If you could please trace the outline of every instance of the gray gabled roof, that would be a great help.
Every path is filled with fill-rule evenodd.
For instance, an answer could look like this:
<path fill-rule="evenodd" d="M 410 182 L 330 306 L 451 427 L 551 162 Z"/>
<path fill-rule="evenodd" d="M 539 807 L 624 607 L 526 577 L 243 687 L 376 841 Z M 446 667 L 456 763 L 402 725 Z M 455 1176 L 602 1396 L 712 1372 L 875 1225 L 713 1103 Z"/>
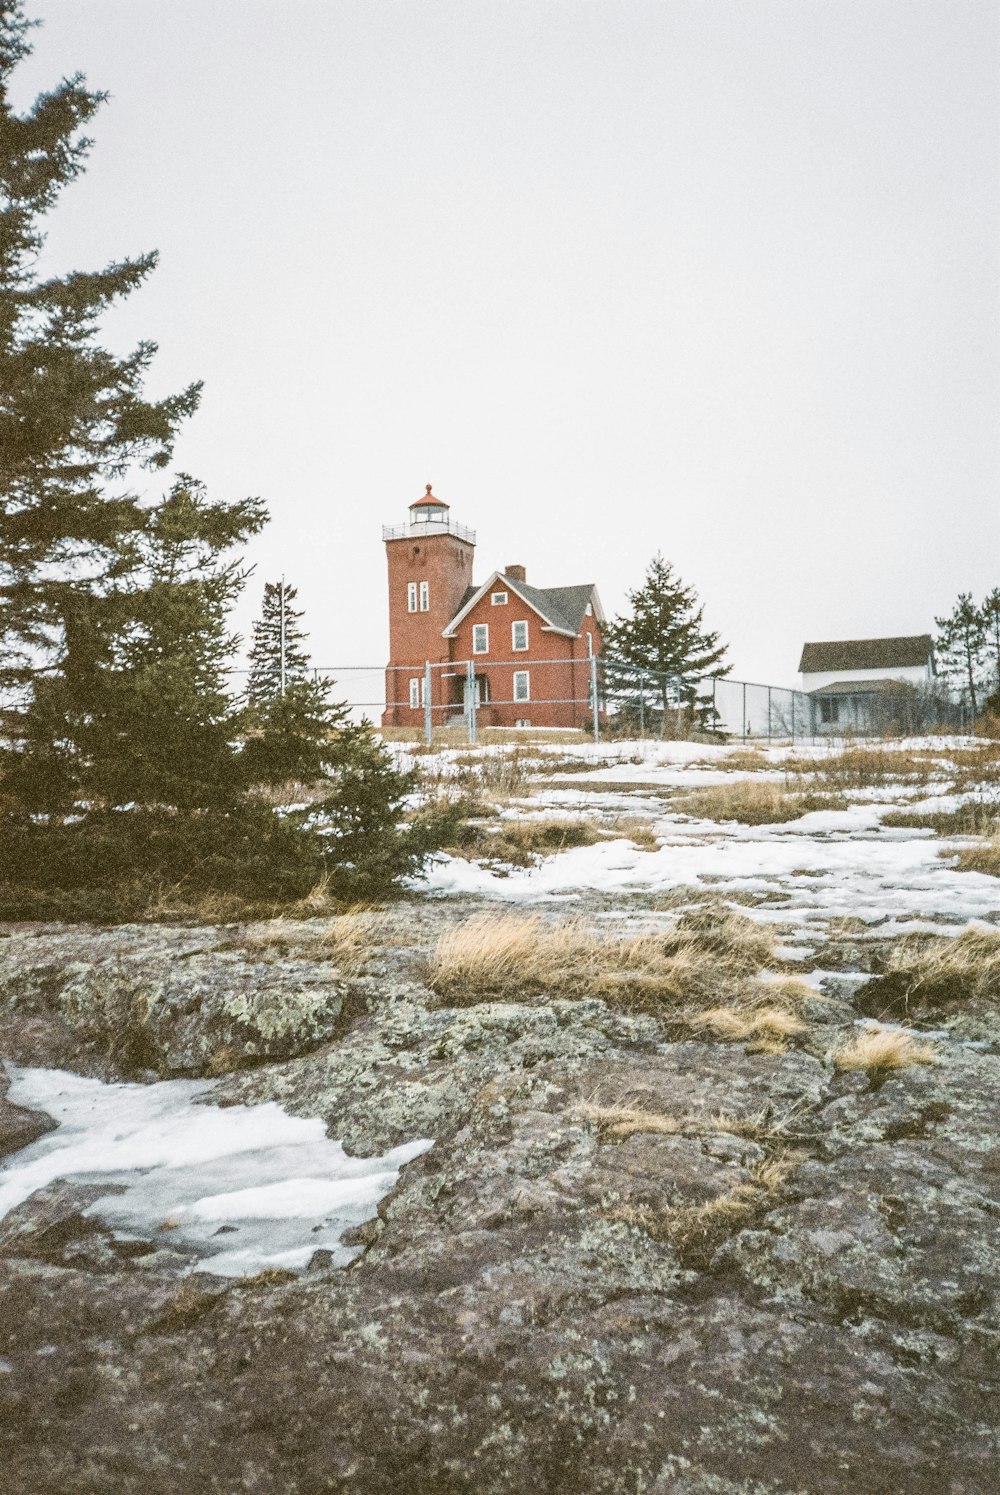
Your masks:
<path fill-rule="evenodd" d="M 800 674 L 847 670 L 861 670 L 926 666 L 932 659 L 933 645 L 931 635 L 921 635 L 845 641 L 809 642 L 804 645 L 799 666 Z"/>
<path fill-rule="evenodd" d="M 835 681 L 821 687 L 815 687 L 809 694 L 816 697 L 827 696 L 853 696 L 917 694 L 916 688 L 911 682 L 892 679 L 866 679 L 864 680 L 847 680 Z"/>
<path fill-rule="evenodd" d="M 511 591 L 542 617 L 543 621 L 556 632 L 575 638 L 580 632 L 588 605 L 592 605 L 598 623 L 605 621 L 595 584 L 582 584 L 577 586 L 545 589 L 533 587 L 501 572 L 494 572 L 481 587 L 467 589 L 456 613 L 444 631 L 445 636 L 452 634 L 464 617 L 481 597 L 498 585 Z"/>

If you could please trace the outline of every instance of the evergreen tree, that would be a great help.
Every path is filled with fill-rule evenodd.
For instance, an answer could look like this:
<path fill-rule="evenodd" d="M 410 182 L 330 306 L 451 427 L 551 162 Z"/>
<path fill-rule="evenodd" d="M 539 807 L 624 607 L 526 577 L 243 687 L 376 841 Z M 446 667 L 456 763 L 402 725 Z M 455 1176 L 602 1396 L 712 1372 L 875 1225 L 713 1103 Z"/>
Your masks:
<path fill-rule="evenodd" d="M 986 706 L 994 713 L 1000 715 L 1000 588 L 995 588 L 985 597 L 981 610 L 986 638 L 986 648 L 992 663 L 991 691 Z"/>
<path fill-rule="evenodd" d="M 252 626 L 252 644 L 249 654 L 250 669 L 247 686 L 247 699 L 253 705 L 259 705 L 282 693 L 282 658 L 284 654 L 284 683 L 304 676 L 309 664 L 309 657 L 303 647 L 306 636 L 300 626 L 303 613 L 292 606 L 298 590 L 282 581 L 275 583 L 265 583 L 261 616 Z"/>
<path fill-rule="evenodd" d="M 971 594 L 962 592 L 949 616 L 935 619 L 939 632 L 936 647 L 943 675 L 959 681 L 962 694 L 969 702 L 973 717 L 979 714 L 978 695 L 987 642 L 987 625 L 983 611 L 974 604 Z"/>
<path fill-rule="evenodd" d="M 651 561 L 641 587 L 626 594 L 632 612 L 615 618 L 604 634 L 604 648 L 610 693 L 630 702 L 644 677 L 653 695 L 658 698 L 664 726 L 671 706 L 683 703 L 690 707 L 696 704 L 697 681 L 710 673 L 723 676 L 730 668 L 724 664 L 726 650 L 717 633 L 704 628 L 703 610 L 693 589 L 685 586 L 659 552 Z"/>
<path fill-rule="evenodd" d="M 155 253 L 115 262 L 99 270 L 42 278 L 38 271 L 43 218 L 83 168 L 91 143 L 83 132 L 104 99 L 76 75 L 40 97 L 23 116 L 13 110 L 9 96 L 10 73 L 29 52 L 28 27 L 20 0 L 0 0 L 0 685 L 27 688 L 63 664 L 74 646 L 73 629 L 89 626 L 91 602 L 131 559 L 131 548 L 145 524 L 137 498 L 122 485 L 130 465 L 163 468 L 169 460 L 178 424 L 199 404 L 199 384 L 161 401 L 147 401 L 141 388 L 156 346 L 144 341 L 128 356 L 116 357 L 97 342 L 97 317 L 142 284 L 157 262 Z"/>

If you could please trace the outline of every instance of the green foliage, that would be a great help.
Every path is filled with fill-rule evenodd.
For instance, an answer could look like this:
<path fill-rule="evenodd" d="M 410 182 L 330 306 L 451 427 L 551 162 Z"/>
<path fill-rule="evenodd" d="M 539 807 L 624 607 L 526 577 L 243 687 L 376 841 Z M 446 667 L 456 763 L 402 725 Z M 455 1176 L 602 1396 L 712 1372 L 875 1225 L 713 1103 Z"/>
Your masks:
<path fill-rule="evenodd" d="M 976 606 L 970 593 L 961 593 L 952 611 L 947 617 L 935 619 L 939 632 L 936 647 L 940 671 L 946 677 L 958 681 L 964 698 L 968 701 L 974 717 L 978 712 L 982 673 L 986 658 L 989 635 L 986 610 Z"/>
<path fill-rule="evenodd" d="M 668 711 L 683 705 L 696 714 L 702 726 L 709 725 L 710 704 L 698 700 L 696 693 L 697 680 L 710 674 L 725 675 L 729 667 L 724 664 L 726 649 L 717 632 L 706 629 L 696 592 L 682 583 L 671 565 L 659 553 L 652 559 L 641 587 L 626 594 L 632 612 L 617 617 L 605 631 L 604 649 L 609 694 L 618 699 L 626 712 L 638 719 L 637 689 L 641 679 L 651 715 L 654 709 L 661 725 L 665 724 Z"/>
<path fill-rule="evenodd" d="M 135 463 L 161 469 L 169 462 L 177 425 L 198 406 L 199 385 L 158 403 L 145 400 L 141 385 L 156 348 L 146 341 L 126 358 L 115 358 L 96 342 L 101 313 L 139 286 L 155 264 L 155 254 L 45 281 L 38 278 L 39 220 L 83 167 L 90 143 L 81 132 L 103 100 L 77 77 L 65 81 L 21 117 L 12 112 L 7 87 L 10 71 L 27 53 L 27 26 L 19 2 L 0 0 L 0 686 L 20 691 L 11 744 L 0 751 L 0 813 L 6 883 L 0 895 L 7 912 L 45 908 L 65 894 L 82 910 L 134 911 L 160 886 L 249 899 L 298 900 L 320 879 L 334 896 L 378 896 L 418 866 L 439 835 L 433 817 L 403 825 L 412 776 L 400 773 L 368 728 L 350 725 L 343 708 L 327 703 L 325 682 L 299 682 L 244 711 L 227 690 L 227 665 L 237 641 L 228 633 L 227 612 L 247 579 L 237 552 L 267 517 L 259 500 L 211 501 L 200 482 L 181 474 L 158 504 L 146 505 L 121 485 Z M 307 811 L 275 811 L 260 792 L 291 779 L 321 783 L 324 796 Z M 293 667 L 303 661 L 292 614 Z"/>
<path fill-rule="evenodd" d="M 122 260 L 102 269 L 42 278 L 38 270 L 42 218 L 83 168 L 91 143 L 83 132 L 105 97 L 87 89 L 80 75 L 64 80 L 21 115 L 13 110 L 9 94 L 10 71 L 29 53 L 27 24 L 18 0 L 0 0 L 0 390 L 0 686 L 25 686 L 65 658 L 73 629 L 87 618 L 87 605 L 118 572 L 144 522 L 138 498 L 124 489 L 108 492 L 134 463 L 161 469 L 169 461 L 178 424 L 197 407 L 201 386 L 194 384 L 162 401 L 147 401 L 141 389 L 156 346 L 146 341 L 125 357 L 116 357 L 96 342 L 98 316 L 138 287 L 156 265 L 155 253 Z"/>
<path fill-rule="evenodd" d="M 251 650 L 249 654 L 250 668 L 247 686 L 247 699 L 254 705 L 265 703 L 280 694 L 282 686 L 282 652 L 284 656 L 284 678 L 286 683 L 302 677 L 309 665 L 309 657 L 303 647 L 305 635 L 300 626 L 303 613 L 292 606 L 298 590 L 283 581 L 265 584 L 261 616 L 253 625 Z"/>

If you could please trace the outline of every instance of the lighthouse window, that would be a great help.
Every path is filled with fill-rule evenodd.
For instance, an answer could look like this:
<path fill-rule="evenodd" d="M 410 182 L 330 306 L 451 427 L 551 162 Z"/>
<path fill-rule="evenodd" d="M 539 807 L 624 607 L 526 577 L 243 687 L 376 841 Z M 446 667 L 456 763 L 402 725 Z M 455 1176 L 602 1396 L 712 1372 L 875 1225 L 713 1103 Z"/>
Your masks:
<path fill-rule="evenodd" d="M 419 611 L 429 611 L 429 585 L 427 581 L 421 581 L 419 584 Z"/>
<path fill-rule="evenodd" d="M 418 590 L 416 582 L 410 582 L 407 587 L 407 603 L 408 611 L 412 613 L 418 611 Z"/>
<path fill-rule="evenodd" d="M 409 681 L 409 703 L 411 708 L 417 708 L 423 703 L 421 702 L 423 681 L 420 677 L 411 677 Z"/>
<path fill-rule="evenodd" d="M 498 591 L 491 594 L 491 601 L 492 605 L 506 605 L 508 601 L 508 595 L 506 591 Z"/>
<path fill-rule="evenodd" d="M 528 633 L 528 621 L 517 621 L 512 624 L 512 647 L 514 651 L 523 651 L 527 650 L 529 646 Z"/>
<path fill-rule="evenodd" d="M 477 624 L 473 626 L 473 653 L 478 654 L 484 654 L 488 652 L 489 648 L 489 632 L 488 625 L 484 624 Z"/>
<path fill-rule="evenodd" d="M 516 703 L 530 700 L 530 680 L 528 671 L 515 671 L 513 675 L 513 698 Z"/>

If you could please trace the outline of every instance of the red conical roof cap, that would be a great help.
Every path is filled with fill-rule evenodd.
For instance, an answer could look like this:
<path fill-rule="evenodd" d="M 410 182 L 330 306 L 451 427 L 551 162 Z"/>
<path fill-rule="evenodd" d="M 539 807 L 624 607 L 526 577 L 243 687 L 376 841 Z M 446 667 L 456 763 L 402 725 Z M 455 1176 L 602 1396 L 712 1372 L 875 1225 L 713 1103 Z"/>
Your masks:
<path fill-rule="evenodd" d="M 433 495 L 432 490 L 432 485 L 428 482 L 424 495 L 409 506 L 411 509 L 426 506 L 436 506 L 446 508 L 450 507 L 446 503 Z"/>

